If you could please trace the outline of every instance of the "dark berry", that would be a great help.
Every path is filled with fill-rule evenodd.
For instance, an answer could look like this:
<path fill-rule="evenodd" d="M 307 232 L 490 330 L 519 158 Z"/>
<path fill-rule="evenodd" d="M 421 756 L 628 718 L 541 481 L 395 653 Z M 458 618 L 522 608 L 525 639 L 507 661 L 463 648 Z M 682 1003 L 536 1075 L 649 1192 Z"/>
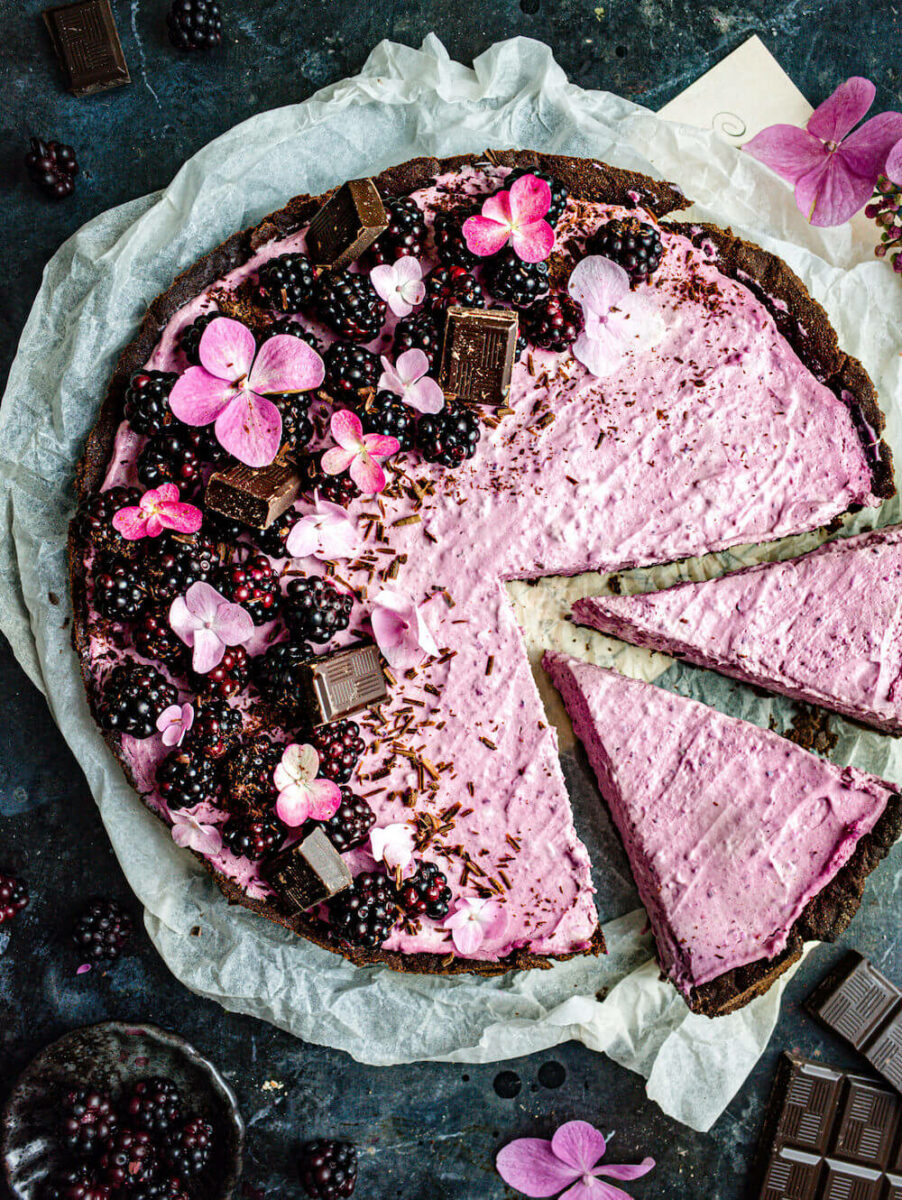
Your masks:
<path fill-rule="evenodd" d="M 248 611 L 255 625 L 261 625 L 275 618 L 278 612 L 280 596 L 279 580 L 268 558 L 263 555 L 252 555 L 243 561 L 226 565 L 221 573 L 220 590 L 230 600 L 243 606 Z"/>
<path fill-rule="evenodd" d="M 467 207 L 460 209 L 438 211 L 435 215 L 433 227 L 433 235 L 437 253 L 443 264 L 450 266 L 458 266 L 469 270 L 480 263 L 480 258 L 468 249 L 462 230 L 463 222 L 473 214 L 474 209 Z"/>
<path fill-rule="evenodd" d="M 411 449 L 414 443 L 415 433 L 415 419 L 412 411 L 396 394 L 386 391 L 380 391 L 369 397 L 359 411 L 360 418 L 365 432 L 394 436 L 398 441 L 402 451 Z"/>
<path fill-rule="evenodd" d="M 273 558 L 289 558 L 285 543 L 291 530 L 300 518 L 300 514 L 291 507 L 264 530 L 254 530 L 253 535 L 255 543 L 264 553 Z"/>
<path fill-rule="evenodd" d="M 319 728 L 310 735 L 310 742 L 318 752 L 320 760 L 320 774 L 340 784 L 344 784 L 349 781 L 365 748 L 357 723 L 349 719 L 345 718 Z"/>
<path fill-rule="evenodd" d="M 158 433 L 174 419 L 169 406 L 169 396 L 178 377 L 175 373 L 155 371 L 142 371 L 133 376 L 126 390 L 124 400 L 124 415 L 130 426 L 138 433 L 150 436 Z"/>
<path fill-rule="evenodd" d="M 174 1136 L 170 1138 L 166 1147 L 166 1157 L 169 1165 L 176 1174 L 190 1184 L 198 1181 L 208 1167 L 213 1149 L 213 1127 L 201 1117 L 193 1117 L 184 1123 Z"/>
<path fill-rule="evenodd" d="M 100 1159 L 100 1174 L 104 1182 L 113 1189 L 129 1189 L 152 1178 L 157 1164 L 157 1156 L 151 1134 L 144 1130 L 122 1129 L 110 1137 L 103 1147 Z"/>
<path fill-rule="evenodd" d="M 110 1200 L 112 1190 L 98 1179 L 96 1168 L 88 1163 L 79 1163 L 54 1176 L 44 1190 L 40 1192 L 41 1200 Z"/>
<path fill-rule="evenodd" d="M 530 174 L 548 183 L 551 189 L 551 204 L 544 218 L 553 226 L 557 224 L 564 212 L 569 195 L 567 188 L 563 183 L 548 173 L 538 168 L 524 167 L 513 170 L 505 179 L 502 185 L 503 190 L 508 190 L 517 179 Z"/>
<path fill-rule="evenodd" d="M 171 1079 L 163 1077 L 154 1077 L 136 1082 L 125 1103 L 123 1116 L 130 1127 L 145 1130 L 156 1135 L 166 1134 L 182 1119 L 182 1101 L 179 1089 Z"/>
<path fill-rule="evenodd" d="M 399 905 L 408 916 L 417 917 L 424 915 L 436 920 L 441 920 L 448 914 L 452 895 L 445 876 L 433 862 L 423 862 L 414 875 L 403 881 L 397 896 Z"/>
<path fill-rule="evenodd" d="M 249 527 L 244 523 L 215 512 L 209 508 L 204 511 L 203 523 L 199 536 L 215 544 L 223 551 L 231 547 L 235 547 L 243 537 L 252 533 Z"/>
<path fill-rule="evenodd" d="M 338 475 L 327 475 L 321 468 L 322 455 L 309 458 L 305 464 L 305 492 L 311 496 L 315 492 L 327 500 L 347 508 L 353 500 L 361 495 L 360 490 L 346 472 Z"/>
<path fill-rule="evenodd" d="M 234 815 L 262 817 L 270 815 L 271 806 L 277 796 L 272 774 L 282 758 L 283 748 L 261 735 L 241 744 L 228 754 L 224 764 L 224 804 Z"/>
<path fill-rule="evenodd" d="M 169 624 L 167 612 L 152 611 L 145 613 L 132 630 L 132 640 L 136 651 L 144 657 L 156 662 L 163 663 L 175 674 L 183 675 L 187 669 L 189 654 L 188 648 L 175 633 Z"/>
<path fill-rule="evenodd" d="M 501 252 L 487 269 L 487 284 L 495 300 L 506 302 L 519 309 L 526 308 L 549 293 L 548 261 L 529 263 L 519 258 L 513 250 L 509 249 Z"/>
<path fill-rule="evenodd" d="M 425 459 L 450 468 L 459 467 L 464 460 L 475 455 L 481 432 L 481 426 L 475 415 L 467 408 L 446 403 L 440 413 L 423 415 L 418 424 L 416 438 L 417 446 Z"/>
<path fill-rule="evenodd" d="M 31 138 L 29 151 L 25 158 L 25 164 L 34 182 L 51 199 L 62 199 L 74 193 L 74 178 L 79 169 L 73 148 L 65 144 L 54 142 L 45 142 L 36 138 Z"/>
<path fill-rule="evenodd" d="M 257 340 L 264 341 L 276 335 L 283 335 L 292 336 L 307 343 L 313 349 L 320 353 L 321 345 L 318 339 L 311 331 L 307 329 L 298 321 L 286 317 L 269 324 Z"/>
<path fill-rule="evenodd" d="M 218 777 L 215 761 L 199 746 L 183 746 L 177 748 L 160 762 L 156 771 L 157 791 L 171 810 L 192 808 L 199 803 L 214 803 L 218 790 Z"/>
<path fill-rule="evenodd" d="M 213 311 L 200 316 L 182 330 L 179 340 L 180 347 L 190 363 L 197 365 L 200 363 L 199 348 L 202 335 L 210 323 L 221 315 L 218 311 Z"/>
<path fill-rule="evenodd" d="M 9 920 L 29 904 L 29 894 L 28 887 L 25 881 L 11 876 L 0 874 L 0 925 Z"/>
<path fill-rule="evenodd" d="M 369 248 L 368 255 L 375 263 L 387 263 L 404 256 L 421 257 L 425 254 L 428 238 L 428 229 L 421 210 L 412 197 L 401 197 L 386 201 L 385 208 L 388 224 L 386 229 Z"/>
<path fill-rule="evenodd" d="M 600 255 L 614 261 L 627 271 L 633 284 L 649 280 L 660 265 L 663 255 L 663 246 L 659 231 L 654 226 L 644 223 L 633 217 L 610 220 L 601 226 L 586 244 L 587 254 Z"/>
<path fill-rule="evenodd" d="M 534 345 L 554 351 L 563 351 L 572 345 L 582 331 L 583 321 L 582 312 L 578 304 L 565 295 L 553 294 L 535 303 L 523 314 L 523 323 L 525 332 Z"/>
<path fill-rule="evenodd" d="M 452 305 L 470 308 L 484 308 L 485 304 L 482 286 L 469 271 L 459 266 L 439 266 L 430 273 L 425 282 L 426 291 L 425 304 L 434 310 L 440 310 Z"/>
<path fill-rule="evenodd" d="M 442 336 L 431 313 L 427 311 L 420 311 L 400 320 L 395 328 L 393 345 L 395 359 L 409 349 L 418 349 L 423 351 L 429 360 L 430 368 L 435 364 L 441 349 Z"/>
<path fill-rule="evenodd" d="M 72 937 L 77 949 L 92 963 L 108 963 L 117 960 L 131 936 L 133 928 L 132 920 L 115 901 L 96 900 L 91 902 L 75 924 Z"/>
<path fill-rule="evenodd" d="M 275 818 L 231 818 L 220 829 L 223 841 L 232 854 L 255 861 L 278 849 L 285 835 L 284 827 Z"/>
<path fill-rule="evenodd" d="M 347 271 L 325 273 L 318 281 L 316 301 L 316 312 L 325 324 L 341 337 L 351 341 L 367 342 L 373 340 L 380 332 L 385 318 L 386 304 L 377 294 L 368 276 Z"/>
<path fill-rule="evenodd" d="M 365 800 L 354 793 L 346 786 L 341 786 L 341 805 L 332 818 L 322 823 L 322 828 L 336 849 L 341 853 L 351 849 L 365 841 L 376 820 L 376 816 Z"/>
<path fill-rule="evenodd" d="M 219 759 L 235 746 L 243 730 L 243 718 L 240 710 L 229 705 L 225 699 L 200 697 L 197 702 L 194 723 L 190 732 L 187 745 L 200 747 L 210 758 Z"/>
<path fill-rule="evenodd" d="M 170 426 L 153 435 L 140 452 L 137 464 L 137 473 L 140 480 L 147 488 L 156 488 L 165 483 L 174 483 L 180 488 L 183 497 L 196 491 L 202 483 L 201 466 L 200 438 L 185 426 Z"/>
<path fill-rule="evenodd" d="M 328 904 L 332 934 L 337 941 L 368 948 L 380 947 L 391 932 L 398 919 L 393 886 L 388 877 L 382 874 L 365 872 L 356 876 L 351 887 L 335 896 Z"/>
<path fill-rule="evenodd" d="M 121 559 L 105 557 L 98 562 L 93 579 L 93 600 L 101 615 L 113 620 L 133 620 L 140 616 L 148 600 L 148 592 L 141 568 L 141 564 Z"/>
<path fill-rule="evenodd" d="M 268 648 L 265 653 L 254 660 L 256 686 L 265 698 L 280 708 L 296 709 L 306 691 L 306 665 L 310 657 L 310 652 L 304 645 L 283 641 Z"/>
<path fill-rule="evenodd" d="M 298 638 L 318 643 L 325 643 L 349 625 L 353 602 L 352 595 L 340 592 L 332 582 L 319 577 L 294 578 L 289 582 L 284 601 L 285 618 L 292 631 Z"/>
<path fill-rule="evenodd" d="M 159 602 L 168 602 L 183 594 L 191 584 L 200 581 L 211 581 L 222 565 L 216 544 L 201 534 L 189 535 L 178 534 L 159 537 L 148 551 L 145 566 L 145 573 L 149 590 Z"/>
<path fill-rule="evenodd" d="M 129 734 L 137 738 L 148 738 L 156 732 L 156 720 L 165 709 L 177 702 L 177 691 L 158 670 L 128 658 L 112 669 L 103 684 L 101 702 L 101 718 L 103 726 L 112 732 Z"/>
<path fill-rule="evenodd" d="M 210 49 L 220 45 L 222 38 L 222 23 L 220 6 L 217 0 L 174 0 L 166 18 L 166 22 L 170 41 L 175 48 L 189 51 Z"/>
<path fill-rule="evenodd" d="M 121 557 L 133 559 L 141 555 L 140 542 L 124 539 L 113 526 L 112 519 L 120 509 L 137 505 L 142 493 L 138 488 L 114 487 L 90 497 L 80 506 L 76 518 L 78 532 L 95 547 Z"/>
<path fill-rule="evenodd" d="M 362 346 L 345 342 L 334 342 L 325 353 L 326 379 L 326 386 L 336 400 L 353 399 L 360 389 L 375 387 L 382 370 L 379 357 Z"/>
<path fill-rule="evenodd" d="M 313 299 L 316 277 L 312 264 L 305 254 L 296 253 L 283 255 L 270 259 L 260 267 L 258 274 L 257 300 L 264 306 L 288 313 L 297 313 L 309 306 Z"/>
<path fill-rule="evenodd" d="M 316 1200 L 341 1200 L 352 1195 L 357 1180 L 358 1162 L 356 1149 L 350 1143 L 322 1139 L 305 1144 L 302 1149 L 299 1164 L 302 1183 L 308 1195 Z"/>
<path fill-rule="evenodd" d="M 130 1188 L 126 1194 L 129 1200 L 191 1200 L 190 1191 L 177 1175 L 169 1173 L 155 1175 L 150 1179 Z"/>
<path fill-rule="evenodd" d="M 314 425 L 309 415 L 310 397 L 303 393 L 292 393 L 290 394 L 273 394 L 268 397 L 277 407 L 282 418 L 282 442 L 294 454 L 301 454 L 314 436 Z"/>
<path fill-rule="evenodd" d="M 63 1145 L 73 1155 L 84 1158 L 92 1156 L 115 1132 L 118 1126 L 118 1120 L 111 1098 L 106 1094 L 91 1088 L 78 1088 L 64 1095 L 61 1102 L 61 1121 L 60 1132 Z"/>
<path fill-rule="evenodd" d="M 220 662 L 204 674 L 189 671 L 189 680 L 196 691 L 204 696 L 225 700 L 234 696 L 246 686 L 249 678 L 249 664 L 246 650 L 242 646 L 227 647 Z"/>

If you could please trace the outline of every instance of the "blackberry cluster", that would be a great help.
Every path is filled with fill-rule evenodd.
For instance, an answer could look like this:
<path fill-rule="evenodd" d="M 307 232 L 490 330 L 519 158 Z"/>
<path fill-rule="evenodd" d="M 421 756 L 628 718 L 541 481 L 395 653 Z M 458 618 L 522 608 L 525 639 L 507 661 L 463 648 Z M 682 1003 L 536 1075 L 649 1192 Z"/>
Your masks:
<path fill-rule="evenodd" d="M 334 584 L 320 577 L 293 578 L 288 586 L 284 601 L 285 617 L 292 631 L 298 638 L 317 643 L 325 643 L 349 625 L 353 602 L 352 595 L 340 592 Z"/>
<path fill-rule="evenodd" d="M 400 197 L 387 202 L 385 207 L 388 224 L 386 229 L 371 246 L 368 253 L 375 263 L 386 263 L 404 256 L 419 258 L 425 255 L 428 237 L 428 229 L 422 213 L 415 201 L 410 197 Z"/>
<path fill-rule="evenodd" d="M 267 340 L 272 337 L 278 335 L 292 336 L 307 343 L 310 347 L 320 353 L 321 349 L 320 343 L 316 336 L 299 322 L 287 317 L 278 320 L 267 326 L 261 336 L 261 340 Z"/>
<path fill-rule="evenodd" d="M 289 641 L 278 643 L 268 648 L 264 654 L 255 659 L 255 682 L 262 695 L 280 708 L 296 709 L 305 685 L 304 665 L 310 658 L 309 652 L 305 646 Z"/>
<path fill-rule="evenodd" d="M 410 349 L 420 349 L 426 354 L 431 368 L 435 363 L 441 352 L 442 337 L 433 315 L 428 311 L 424 310 L 401 319 L 395 328 L 393 345 L 395 358 Z"/>
<path fill-rule="evenodd" d="M 148 1181 L 153 1177 L 158 1161 L 156 1149 L 151 1135 L 147 1131 L 124 1128 L 112 1135 L 105 1144 L 99 1160 L 101 1180 L 114 1190 L 125 1189 Z"/>
<path fill-rule="evenodd" d="M 273 773 L 282 756 L 283 748 L 269 740 L 266 736 L 261 735 L 241 744 L 229 754 L 224 763 L 224 803 L 234 815 L 260 817 L 268 815 L 275 796 Z"/>
<path fill-rule="evenodd" d="M 527 309 L 523 317 L 524 330 L 534 345 L 554 351 L 563 351 L 573 344 L 583 329 L 583 319 L 580 307 L 566 295 L 552 294 L 546 298 L 537 302 Z"/>
<path fill-rule="evenodd" d="M 222 558 L 228 549 L 235 546 L 241 541 L 243 535 L 247 535 L 251 532 L 250 528 L 242 522 L 230 518 L 207 508 L 204 512 L 202 525 L 199 536 L 203 539 L 215 544 Z"/>
<path fill-rule="evenodd" d="M 9 875 L 0 874 L 0 925 L 11 919 L 29 904 L 29 894 L 28 887 L 25 881 Z"/>
<path fill-rule="evenodd" d="M 298 313 L 310 305 L 314 295 L 316 275 L 312 264 L 305 254 L 283 254 L 271 259 L 260 267 L 258 274 L 257 299 L 261 305 L 287 313 Z"/>
<path fill-rule="evenodd" d="M 41 1200 L 110 1200 L 112 1189 L 99 1181 L 95 1166 L 85 1162 L 65 1169 L 53 1177 L 41 1194 Z"/>
<path fill-rule="evenodd" d="M 140 563 L 109 557 L 104 557 L 98 564 L 93 577 L 94 587 L 93 598 L 100 615 L 112 620 L 134 620 L 140 616 L 149 598 Z"/>
<path fill-rule="evenodd" d="M 256 545 L 266 554 L 272 558 L 283 559 L 289 557 L 285 544 L 292 529 L 300 518 L 300 514 L 295 510 L 290 508 L 274 521 L 264 530 L 256 530 L 252 532 Z"/>
<path fill-rule="evenodd" d="M 529 263 L 520 259 L 512 249 L 506 249 L 494 258 L 487 270 L 487 280 L 489 288 L 495 300 L 507 303 L 518 309 L 527 308 L 547 295 L 550 289 L 548 261 Z"/>
<path fill-rule="evenodd" d="M 54 142 L 45 142 L 37 138 L 31 138 L 29 151 L 25 158 L 25 164 L 35 184 L 51 199 L 61 199 L 73 194 L 75 187 L 75 177 L 79 169 L 73 148 L 65 144 Z"/>
<path fill-rule="evenodd" d="M 191 1194 L 185 1185 L 177 1175 L 157 1173 L 150 1180 L 129 1189 L 127 1193 L 128 1200 L 191 1200 Z"/>
<path fill-rule="evenodd" d="M 115 901 L 98 899 L 91 902 L 73 926 L 72 939 L 79 951 L 93 964 L 111 963 L 119 957 L 131 937 L 133 929 L 132 920 Z"/>
<path fill-rule="evenodd" d="M 531 175 L 543 180 L 550 185 L 551 192 L 551 204 L 545 218 L 553 227 L 557 224 L 564 212 L 569 195 L 567 188 L 562 182 L 543 170 L 535 168 L 524 167 L 515 169 L 507 176 L 502 185 L 503 189 L 508 190 L 517 179 L 527 175 Z"/>
<path fill-rule="evenodd" d="M 469 207 L 459 209 L 443 210 L 436 213 L 433 226 L 433 236 L 438 257 L 444 265 L 461 267 L 469 271 L 481 261 L 467 246 L 462 230 L 462 225 L 474 210 Z"/>
<path fill-rule="evenodd" d="M 216 544 L 201 534 L 187 535 L 176 535 L 166 534 L 156 540 L 146 559 L 145 572 L 149 589 L 159 602 L 168 602 L 183 594 L 192 583 L 200 581 L 211 582 L 222 565 Z"/>
<path fill-rule="evenodd" d="M 171 44 L 176 48 L 189 51 L 210 49 L 220 45 L 222 40 L 222 20 L 220 6 L 217 0 L 174 0 L 166 18 L 168 33 Z"/>
<path fill-rule="evenodd" d="M 220 699 L 224 701 L 234 696 L 246 686 L 249 676 L 249 664 L 246 650 L 242 646 L 227 647 L 220 662 L 203 675 L 190 670 L 189 679 L 193 687 L 201 696 Z"/>
<path fill-rule="evenodd" d="M 133 375 L 124 396 L 124 416 L 134 431 L 149 436 L 158 433 L 174 420 L 169 404 L 169 397 L 178 377 L 175 373 L 156 371 L 143 371 Z"/>
<path fill-rule="evenodd" d="M 90 1157 L 118 1130 L 119 1120 L 109 1096 L 94 1089 L 79 1088 L 69 1092 L 62 1098 L 60 1134 L 63 1145 L 70 1154 L 79 1157 Z"/>
<path fill-rule="evenodd" d="M 113 518 L 120 508 L 137 505 L 142 493 L 138 488 L 114 487 L 108 490 L 89 497 L 79 508 L 76 520 L 79 533 L 95 547 L 121 557 L 134 559 L 139 556 L 140 542 L 124 539 L 112 525 Z"/>
<path fill-rule="evenodd" d="M 177 690 L 156 670 L 133 659 L 127 659 L 112 669 L 103 685 L 101 700 L 101 721 L 105 728 L 115 733 L 126 733 L 141 739 L 152 736 L 156 731 L 156 721 L 163 710 L 177 702 Z"/>
<path fill-rule="evenodd" d="M 315 491 L 331 502 L 347 508 L 353 500 L 361 495 L 360 490 L 346 472 L 339 475 L 328 475 L 321 469 L 322 454 L 308 460 L 306 465 L 307 479 L 305 490 L 310 496 Z"/>
<path fill-rule="evenodd" d="M 294 455 L 302 453 L 314 435 L 314 425 L 309 415 L 310 397 L 305 393 L 293 393 L 289 394 L 273 394 L 268 397 L 278 408 L 282 419 L 282 443 L 287 446 Z"/>
<path fill-rule="evenodd" d="M 416 444 L 425 459 L 449 468 L 459 467 L 464 460 L 470 458 L 475 454 L 481 434 L 481 427 L 476 417 L 469 409 L 448 402 L 438 414 L 427 414 L 420 419 L 417 428 Z"/>
<path fill-rule="evenodd" d="M 375 948 L 381 946 L 391 932 L 398 920 L 398 912 L 395 902 L 393 885 L 386 875 L 373 872 L 365 872 L 356 876 L 351 887 L 331 899 L 328 904 L 332 937 L 338 942 L 366 948 Z"/>
<path fill-rule="evenodd" d="M 215 697 L 211 698 L 199 697 L 196 706 L 195 720 L 189 735 L 188 744 L 193 747 L 197 747 L 212 759 L 220 759 L 235 745 L 243 729 L 243 718 L 240 710 L 229 705 L 225 699 Z"/>
<path fill-rule="evenodd" d="M 632 284 L 648 281 L 660 265 L 663 257 L 663 244 L 659 232 L 654 226 L 641 222 L 637 217 L 610 220 L 601 226 L 586 244 L 586 253 L 600 255 L 616 262 L 628 273 Z"/>
<path fill-rule="evenodd" d="M 171 810 L 191 808 L 200 803 L 214 802 L 218 791 L 218 775 L 215 761 L 206 755 L 202 748 L 193 746 L 181 746 L 160 761 L 156 771 L 157 790 Z"/>
<path fill-rule="evenodd" d="M 221 314 L 217 310 L 202 315 L 182 330 L 179 340 L 180 347 L 190 363 L 196 365 L 200 364 L 199 347 L 202 336 L 209 324 Z"/>
<path fill-rule="evenodd" d="M 324 360 L 326 369 L 326 385 L 335 400 L 355 399 L 358 391 L 364 388 L 374 388 L 381 373 L 382 367 L 378 356 L 362 346 L 345 342 L 335 342 L 327 349 Z"/>
<path fill-rule="evenodd" d="M 330 819 L 322 823 L 322 828 L 336 849 L 342 853 L 355 847 L 365 841 L 376 820 L 376 815 L 365 800 L 355 794 L 347 786 L 341 786 L 341 806 Z"/>
<path fill-rule="evenodd" d="M 137 652 L 150 660 L 163 663 L 175 674 L 183 675 L 187 669 L 188 649 L 171 628 L 166 611 L 150 611 L 145 613 L 135 626 L 132 633 L 132 641 Z"/>
<path fill-rule="evenodd" d="M 195 1116 L 185 1121 L 181 1127 L 169 1141 L 165 1151 L 168 1165 L 183 1179 L 190 1183 L 199 1181 L 208 1169 L 213 1148 L 213 1128 L 206 1120 Z"/>
<path fill-rule="evenodd" d="M 451 305 L 473 308 L 485 308 L 485 301 L 482 286 L 470 272 L 459 266 L 441 266 L 434 269 L 425 280 L 425 304 L 434 310 L 441 310 Z"/>
<path fill-rule="evenodd" d="M 399 441 L 401 451 L 410 450 L 414 444 L 416 423 L 411 409 L 394 393 L 387 391 L 380 391 L 366 401 L 359 413 L 363 427 L 365 432 L 393 436 Z"/>
<path fill-rule="evenodd" d="M 367 275 L 343 271 L 335 273 L 325 273 L 318 281 L 315 305 L 317 314 L 336 334 L 350 341 L 367 342 L 375 338 L 380 332 L 385 319 L 386 303 L 379 297 Z"/>
<path fill-rule="evenodd" d="M 148 488 L 156 488 L 165 483 L 174 483 L 179 487 L 183 498 L 197 491 L 202 485 L 201 465 L 203 460 L 200 432 L 181 425 L 166 427 L 151 437 L 138 455 L 137 472 L 140 481 Z"/>
<path fill-rule="evenodd" d="M 319 728 L 312 733 L 309 740 L 318 753 L 320 761 L 320 774 L 336 783 L 345 784 L 349 781 L 365 748 L 365 744 L 360 735 L 359 725 L 352 720 L 345 718 Z"/>
<path fill-rule="evenodd" d="M 243 606 L 249 613 L 255 625 L 261 625 L 273 619 L 278 614 L 280 597 L 279 580 L 268 558 L 264 555 L 252 555 L 241 562 L 227 564 L 221 572 L 220 590 L 230 600 Z"/>
<path fill-rule="evenodd" d="M 452 895 L 445 876 L 433 862 L 423 862 L 414 875 L 404 880 L 397 894 L 398 903 L 406 915 L 413 917 L 426 916 L 436 920 L 442 920 L 448 914 Z"/>
<path fill-rule="evenodd" d="M 123 1114 L 129 1125 L 156 1135 L 168 1134 L 183 1117 L 183 1105 L 180 1090 L 173 1081 L 165 1077 L 154 1077 L 136 1082 L 126 1101 Z"/>
<path fill-rule="evenodd" d="M 224 845 L 235 855 L 256 861 L 279 848 L 285 834 L 284 828 L 276 818 L 230 818 L 220 829 Z"/>
<path fill-rule="evenodd" d="M 306 1144 L 302 1150 L 299 1164 L 302 1183 L 308 1195 L 316 1200 L 341 1200 L 352 1195 L 357 1181 L 358 1165 L 357 1152 L 351 1143 L 320 1139 Z"/>

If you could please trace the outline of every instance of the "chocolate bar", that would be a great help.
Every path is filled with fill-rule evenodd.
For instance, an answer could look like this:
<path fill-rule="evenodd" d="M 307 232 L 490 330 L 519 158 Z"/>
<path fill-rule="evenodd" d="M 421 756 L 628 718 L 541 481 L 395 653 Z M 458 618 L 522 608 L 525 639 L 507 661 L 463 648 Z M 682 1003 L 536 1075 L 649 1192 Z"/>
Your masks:
<path fill-rule="evenodd" d="M 308 254 L 316 266 L 337 270 L 342 269 L 361 256 L 365 251 L 387 227 L 388 221 L 383 202 L 373 181 L 369 179 L 348 181 L 341 186 L 313 217 L 307 230 L 306 245 Z"/>
<path fill-rule="evenodd" d="M 387 684 L 376 647 L 370 643 L 342 649 L 311 659 L 307 666 L 308 694 L 306 698 L 314 710 L 314 724 L 319 725 L 334 721 L 371 706 L 387 696 Z"/>
<path fill-rule="evenodd" d="M 898 1090 L 902 1093 L 902 990 L 880 973 L 868 960 L 853 952 L 819 985 L 806 1002 L 806 1008 L 817 1018 L 848 1041 Z"/>
<path fill-rule="evenodd" d="M 210 478 L 205 495 L 205 503 L 208 508 L 232 520 L 236 520 L 254 528 L 265 529 L 291 506 L 302 489 L 302 479 L 296 465 L 278 457 L 271 465 L 261 468 L 251 468 L 239 463 L 225 471 L 214 473 Z"/>
<path fill-rule="evenodd" d="M 352 886 L 352 875 L 347 865 L 321 828 L 317 828 L 305 838 L 262 864 L 260 870 L 263 877 L 270 885 L 286 908 L 293 913 L 303 912 Z"/>
<path fill-rule="evenodd" d="M 497 406 L 505 404 L 508 398 L 518 332 L 518 318 L 516 312 L 503 309 L 469 309 L 451 305 L 447 311 L 444 341 L 439 382 L 446 395 L 452 398 Z"/>
<path fill-rule="evenodd" d="M 874 1081 L 785 1053 L 781 1059 L 768 1108 L 756 1175 L 756 1189 L 751 1193 L 759 1200 L 902 1200 L 902 1101 L 892 1090 Z"/>
<path fill-rule="evenodd" d="M 130 77 L 121 46 L 109 0 L 83 0 L 80 2 L 48 9 L 42 15 L 49 32 L 55 53 L 66 76 L 68 89 L 75 95 L 81 97 L 130 83 Z"/>

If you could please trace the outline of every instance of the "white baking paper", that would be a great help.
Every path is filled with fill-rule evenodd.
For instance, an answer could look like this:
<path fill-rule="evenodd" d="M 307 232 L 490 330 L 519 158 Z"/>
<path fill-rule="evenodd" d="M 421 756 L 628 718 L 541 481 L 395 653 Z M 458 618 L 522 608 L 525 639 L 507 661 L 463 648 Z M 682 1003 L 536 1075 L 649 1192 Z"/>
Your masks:
<path fill-rule="evenodd" d="M 64 553 L 73 469 L 120 348 L 129 341 L 149 302 L 185 267 L 236 229 L 252 223 L 298 192 L 314 192 L 421 154 L 441 155 L 516 145 L 601 159 L 674 179 L 699 201 L 695 213 L 731 225 L 786 257 L 829 310 L 846 348 L 864 359 L 891 414 L 890 437 L 902 447 L 899 369 L 902 293 L 894 276 L 846 231 L 820 232 L 806 228 L 787 189 L 713 133 L 667 122 L 619 97 L 570 84 L 546 46 L 523 38 L 496 45 L 465 69 L 430 35 L 419 50 L 385 42 L 376 47 L 360 75 L 330 87 L 304 103 L 259 115 L 219 138 L 186 163 L 166 190 L 98 216 L 68 241 L 52 259 L 23 335 L 0 414 L 0 625 L 24 668 L 40 689 L 86 774 L 123 869 L 145 907 L 147 930 L 170 968 L 187 986 L 232 1010 L 253 1014 L 305 1039 L 343 1049 L 368 1064 L 392 1064 L 416 1060 L 491 1061 L 526 1054 L 574 1037 L 648 1078 L 648 1092 L 669 1114 L 699 1130 L 707 1129 L 723 1110 L 766 1045 L 777 1017 L 782 984 L 737 1014 L 713 1022 L 691 1015 L 670 985 L 658 980 L 642 911 L 627 912 L 604 924 L 610 955 L 495 979 L 407 977 L 382 969 L 358 969 L 241 909 L 230 909 L 210 880 L 130 791 L 89 716 L 70 639 Z M 598 575 L 511 589 L 534 660 L 542 646 L 559 646 L 686 691 L 763 723 L 786 710 L 782 702 L 748 698 L 716 676 L 684 669 L 563 622 L 571 597 L 604 587 Z M 845 727 L 836 757 L 899 776 L 898 752 L 887 739 Z M 595 795 L 575 804 L 588 843 L 616 846 Z M 718 569 L 718 562 L 636 573 L 626 586 Z M 622 857 L 596 863 L 631 897 Z M 573 737 L 558 707 L 553 709 L 565 749 Z M 737 552 L 719 562 L 752 560 Z"/>

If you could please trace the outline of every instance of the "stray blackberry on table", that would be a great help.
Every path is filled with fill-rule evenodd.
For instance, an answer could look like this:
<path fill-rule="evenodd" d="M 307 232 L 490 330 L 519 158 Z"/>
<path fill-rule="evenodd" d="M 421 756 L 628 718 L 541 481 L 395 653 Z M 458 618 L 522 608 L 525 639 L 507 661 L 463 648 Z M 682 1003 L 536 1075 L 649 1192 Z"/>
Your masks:
<path fill-rule="evenodd" d="M 75 178 L 79 169 L 74 149 L 68 145 L 51 141 L 46 142 L 37 138 L 31 138 L 29 151 L 25 158 L 25 164 L 33 181 L 45 195 L 52 199 L 64 199 L 75 191 Z"/>
<path fill-rule="evenodd" d="M 111 963 L 118 959 L 132 935 L 133 925 L 131 918 L 115 901 L 98 899 L 91 902 L 74 925 L 72 939 L 78 950 L 93 964 Z"/>
<path fill-rule="evenodd" d="M 169 40 L 174 47 L 188 51 L 212 49 L 220 45 L 222 40 L 222 18 L 220 6 L 217 0 L 174 0 L 166 18 Z"/>
<path fill-rule="evenodd" d="M 333 1140 L 320 1139 L 309 1143 L 302 1147 L 299 1165 L 302 1183 L 308 1195 L 316 1200 L 341 1200 L 352 1195 L 357 1181 L 358 1161 L 356 1149 L 350 1143 Z"/>
<path fill-rule="evenodd" d="M 0 874 L 0 925 L 10 920 L 27 906 L 29 902 L 29 892 L 27 884 L 24 880 L 10 875 Z"/>

